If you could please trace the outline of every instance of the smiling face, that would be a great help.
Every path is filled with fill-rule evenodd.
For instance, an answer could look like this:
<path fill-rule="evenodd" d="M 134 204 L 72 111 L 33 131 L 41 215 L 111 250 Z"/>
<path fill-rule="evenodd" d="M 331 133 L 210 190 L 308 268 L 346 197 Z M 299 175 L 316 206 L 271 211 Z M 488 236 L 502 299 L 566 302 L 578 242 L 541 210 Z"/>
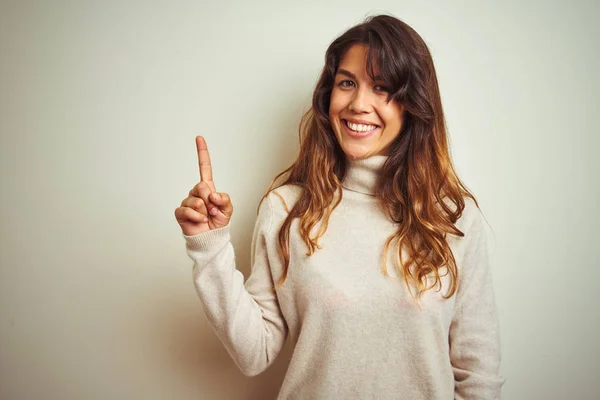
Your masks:
<path fill-rule="evenodd" d="M 389 91 L 375 73 L 377 79 L 373 82 L 367 72 L 367 46 L 360 44 L 356 44 L 349 49 L 341 60 L 337 70 L 330 99 L 329 116 L 332 128 L 341 147 L 349 159 L 361 159 L 374 155 L 388 155 L 388 145 L 399 135 L 402 124 L 403 107 L 394 100 L 386 101 Z"/>

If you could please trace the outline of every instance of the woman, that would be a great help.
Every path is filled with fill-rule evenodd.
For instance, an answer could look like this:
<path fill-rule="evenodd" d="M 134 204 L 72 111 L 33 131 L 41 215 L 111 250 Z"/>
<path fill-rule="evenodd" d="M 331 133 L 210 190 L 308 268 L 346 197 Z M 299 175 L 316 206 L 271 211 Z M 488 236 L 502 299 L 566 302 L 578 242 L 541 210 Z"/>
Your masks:
<path fill-rule="evenodd" d="M 215 191 L 207 146 L 202 136 L 197 138 L 201 180 L 174 212 L 185 237 L 188 254 L 194 262 L 194 281 L 209 321 L 240 369 L 249 377 L 261 373 L 275 360 L 288 335 L 294 344 L 294 352 L 278 398 L 283 399 L 498 399 L 504 379 L 498 375 L 500 356 L 497 317 L 489 263 L 487 231 L 476 200 L 455 175 L 449 154 L 443 113 L 433 61 L 424 41 L 411 27 L 390 15 L 371 16 L 339 37 L 327 49 L 324 68 L 315 89 L 312 106 L 300 124 L 300 154 L 294 164 L 275 178 L 260 204 L 252 242 L 251 274 L 246 282 L 236 267 L 228 226 L 233 210 L 229 196 Z"/>

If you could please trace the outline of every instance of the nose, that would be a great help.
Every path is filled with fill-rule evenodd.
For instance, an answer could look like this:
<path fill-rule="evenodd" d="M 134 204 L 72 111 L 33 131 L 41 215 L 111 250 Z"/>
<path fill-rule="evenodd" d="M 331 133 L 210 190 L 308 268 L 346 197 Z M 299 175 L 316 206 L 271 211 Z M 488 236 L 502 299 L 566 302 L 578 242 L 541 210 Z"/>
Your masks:
<path fill-rule="evenodd" d="M 367 88 L 360 88 L 355 90 L 352 98 L 348 106 L 349 110 L 357 113 L 361 113 L 370 112 L 372 107 L 371 106 L 371 101 L 370 94 Z"/>

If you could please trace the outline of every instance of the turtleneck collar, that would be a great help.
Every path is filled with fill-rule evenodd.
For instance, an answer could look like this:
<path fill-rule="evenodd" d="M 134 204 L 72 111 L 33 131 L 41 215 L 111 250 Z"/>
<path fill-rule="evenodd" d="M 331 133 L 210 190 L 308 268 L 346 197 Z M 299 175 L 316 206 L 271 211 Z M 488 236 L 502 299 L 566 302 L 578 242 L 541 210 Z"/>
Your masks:
<path fill-rule="evenodd" d="M 347 171 L 346 175 L 342 181 L 342 187 L 349 190 L 369 195 L 375 195 L 375 191 L 379 176 L 380 171 L 383 165 L 389 157 L 384 155 L 374 155 L 366 158 L 357 160 L 347 159 Z"/>

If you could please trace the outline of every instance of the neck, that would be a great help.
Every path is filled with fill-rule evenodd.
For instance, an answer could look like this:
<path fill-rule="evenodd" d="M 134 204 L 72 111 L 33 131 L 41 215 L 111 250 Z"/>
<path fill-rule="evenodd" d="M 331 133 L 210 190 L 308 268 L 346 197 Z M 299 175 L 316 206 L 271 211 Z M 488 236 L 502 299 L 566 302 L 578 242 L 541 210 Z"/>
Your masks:
<path fill-rule="evenodd" d="M 373 196 L 376 194 L 376 189 L 382 167 L 389 157 L 384 155 L 374 155 L 366 158 L 354 160 L 352 159 L 347 159 L 347 169 L 345 177 L 342 181 L 342 185 L 345 189 Z"/>

